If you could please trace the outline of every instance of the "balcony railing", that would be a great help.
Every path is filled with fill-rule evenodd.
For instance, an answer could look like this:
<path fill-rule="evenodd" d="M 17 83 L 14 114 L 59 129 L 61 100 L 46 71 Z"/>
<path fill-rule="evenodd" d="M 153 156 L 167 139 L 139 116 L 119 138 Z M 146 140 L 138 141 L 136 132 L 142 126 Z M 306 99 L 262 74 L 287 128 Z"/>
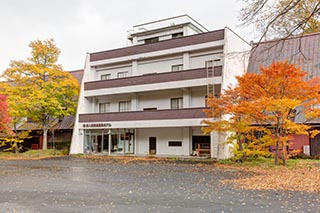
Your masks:
<path fill-rule="evenodd" d="M 150 120 L 159 120 L 182 119 L 189 119 L 206 118 L 206 114 L 202 110 L 206 108 L 188 108 L 184 109 L 177 109 L 159 110 L 139 111 L 121 112 L 101 113 L 79 114 L 79 122 L 102 122 L 123 121 L 127 121 Z"/>
<path fill-rule="evenodd" d="M 193 79 L 206 78 L 207 76 L 206 68 L 200 68 L 196 69 L 180 71 L 161 73 L 148 74 L 140 76 L 134 76 L 123 78 L 117 79 L 103 80 L 88 82 L 84 82 L 84 90 L 91 90 L 121 87 L 139 85 L 170 82 L 189 80 Z M 215 68 L 220 70 L 222 72 L 222 66 Z"/>

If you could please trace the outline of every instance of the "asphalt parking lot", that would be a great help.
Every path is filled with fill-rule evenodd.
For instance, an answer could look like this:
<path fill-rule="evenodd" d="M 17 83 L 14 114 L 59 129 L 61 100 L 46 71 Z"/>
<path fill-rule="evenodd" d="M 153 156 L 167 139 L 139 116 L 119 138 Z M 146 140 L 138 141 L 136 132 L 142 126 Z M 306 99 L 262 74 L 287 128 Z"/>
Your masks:
<path fill-rule="evenodd" d="M 220 180 L 236 178 L 240 171 L 226 170 L 217 168 L 213 165 L 200 165 L 192 163 L 185 163 L 168 162 L 164 163 L 150 162 L 123 163 L 119 162 L 96 162 L 88 159 L 69 157 L 43 160 L 0 160 L 0 212 L 320 212 L 319 194 L 315 193 L 283 191 L 274 191 L 236 190 L 227 185 L 221 184 Z"/>

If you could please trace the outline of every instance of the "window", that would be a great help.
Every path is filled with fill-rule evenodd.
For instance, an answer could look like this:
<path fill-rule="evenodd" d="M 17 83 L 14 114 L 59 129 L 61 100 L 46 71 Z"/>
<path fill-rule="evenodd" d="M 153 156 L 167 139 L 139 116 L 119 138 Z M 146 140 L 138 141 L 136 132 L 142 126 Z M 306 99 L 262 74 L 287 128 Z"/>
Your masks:
<path fill-rule="evenodd" d="M 172 34 L 172 38 L 176 38 L 183 37 L 183 32 L 178 32 L 180 33 L 176 33 Z"/>
<path fill-rule="evenodd" d="M 207 61 L 206 60 L 205 65 L 208 69 L 209 68 L 213 67 L 213 61 L 211 60 Z"/>
<path fill-rule="evenodd" d="M 157 108 L 155 107 L 151 107 L 153 108 L 143 108 L 144 112 L 145 111 L 157 110 Z"/>
<path fill-rule="evenodd" d="M 118 78 L 124 78 L 128 76 L 128 72 L 120 72 L 116 75 L 118 75 Z"/>
<path fill-rule="evenodd" d="M 216 97 L 220 97 L 221 91 L 221 84 L 215 84 L 214 87 L 214 96 Z"/>
<path fill-rule="evenodd" d="M 30 123 L 35 122 L 32 118 L 28 117 L 27 118 L 27 123 Z"/>
<path fill-rule="evenodd" d="M 178 64 L 176 65 L 172 65 L 171 67 L 171 71 L 179 71 L 183 70 L 183 64 Z"/>
<path fill-rule="evenodd" d="M 182 147 L 182 141 L 168 141 L 168 146 L 171 147 Z"/>
<path fill-rule="evenodd" d="M 101 80 L 107 80 L 111 79 L 111 74 L 105 74 L 101 75 Z"/>
<path fill-rule="evenodd" d="M 214 75 L 215 77 L 220 76 L 222 76 L 222 66 L 215 66 L 214 69 Z"/>
<path fill-rule="evenodd" d="M 131 101 L 123 101 L 119 102 L 119 112 L 122 112 L 131 111 Z"/>
<path fill-rule="evenodd" d="M 159 37 L 152 37 L 154 38 L 150 38 L 143 40 L 145 41 L 145 45 L 146 44 L 154 43 L 159 41 Z"/>
<path fill-rule="evenodd" d="M 178 109 L 183 108 L 183 98 L 181 97 L 177 98 L 172 98 L 171 101 L 171 109 Z"/>
<path fill-rule="evenodd" d="M 110 111 L 110 103 L 99 103 L 99 113 L 111 112 Z"/>

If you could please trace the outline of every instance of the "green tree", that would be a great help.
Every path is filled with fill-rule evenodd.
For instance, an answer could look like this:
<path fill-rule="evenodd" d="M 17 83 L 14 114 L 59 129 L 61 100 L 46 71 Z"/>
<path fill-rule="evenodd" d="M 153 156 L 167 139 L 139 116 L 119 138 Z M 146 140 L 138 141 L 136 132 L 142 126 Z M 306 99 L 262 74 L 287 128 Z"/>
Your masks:
<path fill-rule="evenodd" d="M 22 104 L 17 109 L 13 106 L 13 115 L 17 115 L 17 119 L 26 116 L 32 118 L 34 122 L 38 122 L 41 124 L 43 133 L 43 150 L 47 149 L 47 135 L 48 131 L 56 122 L 57 118 L 69 115 L 75 113 L 79 87 L 75 78 L 67 72 L 63 71 L 62 66 L 57 64 L 57 62 L 60 51 L 56 46 L 53 39 L 49 39 L 44 41 L 38 40 L 30 43 L 29 47 L 32 49 L 30 58 L 25 61 L 12 61 L 9 68 L 3 73 L 2 77 L 5 78 L 8 83 L 8 91 L 16 97 L 12 97 L 13 100 L 18 98 L 18 103 Z"/>
<path fill-rule="evenodd" d="M 220 98 L 213 97 L 209 98 L 208 103 L 209 109 L 205 111 L 210 119 L 204 121 L 208 126 L 203 129 L 207 132 L 214 131 L 224 132 L 227 131 L 232 133 L 229 139 L 233 141 L 237 141 L 237 147 L 245 156 L 250 152 L 258 155 L 266 153 L 268 147 L 271 145 L 276 148 L 275 159 L 277 165 L 280 158 L 285 165 L 287 154 L 286 148 L 293 134 L 297 134 L 314 135 L 320 132 L 313 129 L 307 122 L 320 116 L 320 96 L 319 91 L 320 85 L 319 79 L 315 79 L 307 81 L 303 80 L 306 74 L 298 68 L 286 62 L 276 62 L 266 68 L 260 67 L 261 74 L 250 73 L 237 77 L 238 83 L 236 87 L 225 90 Z M 304 120 L 296 122 L 295 117 L 301 114 Z M 260 138 L 256 138 L 256 133 L 263 133 Z"/>

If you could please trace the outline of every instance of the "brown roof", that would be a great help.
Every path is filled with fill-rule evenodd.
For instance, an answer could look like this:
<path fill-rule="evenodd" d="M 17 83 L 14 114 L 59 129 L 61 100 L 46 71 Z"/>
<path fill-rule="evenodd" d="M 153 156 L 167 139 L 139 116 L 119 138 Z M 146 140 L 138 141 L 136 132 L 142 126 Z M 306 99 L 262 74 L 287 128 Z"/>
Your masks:
<path fill-rule="evenodd" d="M 74 124 L 75 120 L 75 117 L 71 115 L 65 117 L 61 120 L 57 120 L 55 126 L 54 124 L 54 129 L 57 130 L 64 130 L 73 129 Z M 42 127 L 40 123 L 34 122 L 24 122 L 20 127 L 19 125 L 18 130 L 22 131 L 23 130 L 42 130 Z"/>
<path fill-rule="evenodd" d="M 69 73 L 77 79 L 79 84 L 81 84 L 83 76 L 84 70 L 76 70 L 72 71 L 69 71 Z"/>
<path fill-rule="evenodd" d="M 204 43 L 213 41 L 224 40 L 224 29 L 219 30 L 213 31 L 206 33 L 204 33 L 188 36 L 160 41 L 155 43 L 138 45 L 122 48 L 111 50 L 93 53 L 90 54 L 90 61 L 95 61 L 107 59 L 127 56 L 131 55 L 144 53 L 162 50 L 173 48 L 186 46 L 191 45 Z"/>
<path fill-rule="evenodd" d="M 270 41 L 259 44 L 257 48 L 253 48 L 250 58 L 248 66 L 248 72 L 258 72 L 260 66 L 269 66 L 272 62 L 277 61 L 282 61 L 287 60 L 291 63 L 295 64 L 303 70 L 308 72 L 308 77 L 311 78 L 315 76 L 320 76 L 320 31 L 319 33 L 315 33 L 297 37 L 293 37 L 282 40 Z"/>
<path fill-rule="evenodd" d="M 73 129 L 74 124 L 75 120 L 75 117 L 70 115 L 71 116 L 67 116 L 63 118 L 60 122 L 56 124 L 54 128 L 58 130 L 62 130 Z"/>

